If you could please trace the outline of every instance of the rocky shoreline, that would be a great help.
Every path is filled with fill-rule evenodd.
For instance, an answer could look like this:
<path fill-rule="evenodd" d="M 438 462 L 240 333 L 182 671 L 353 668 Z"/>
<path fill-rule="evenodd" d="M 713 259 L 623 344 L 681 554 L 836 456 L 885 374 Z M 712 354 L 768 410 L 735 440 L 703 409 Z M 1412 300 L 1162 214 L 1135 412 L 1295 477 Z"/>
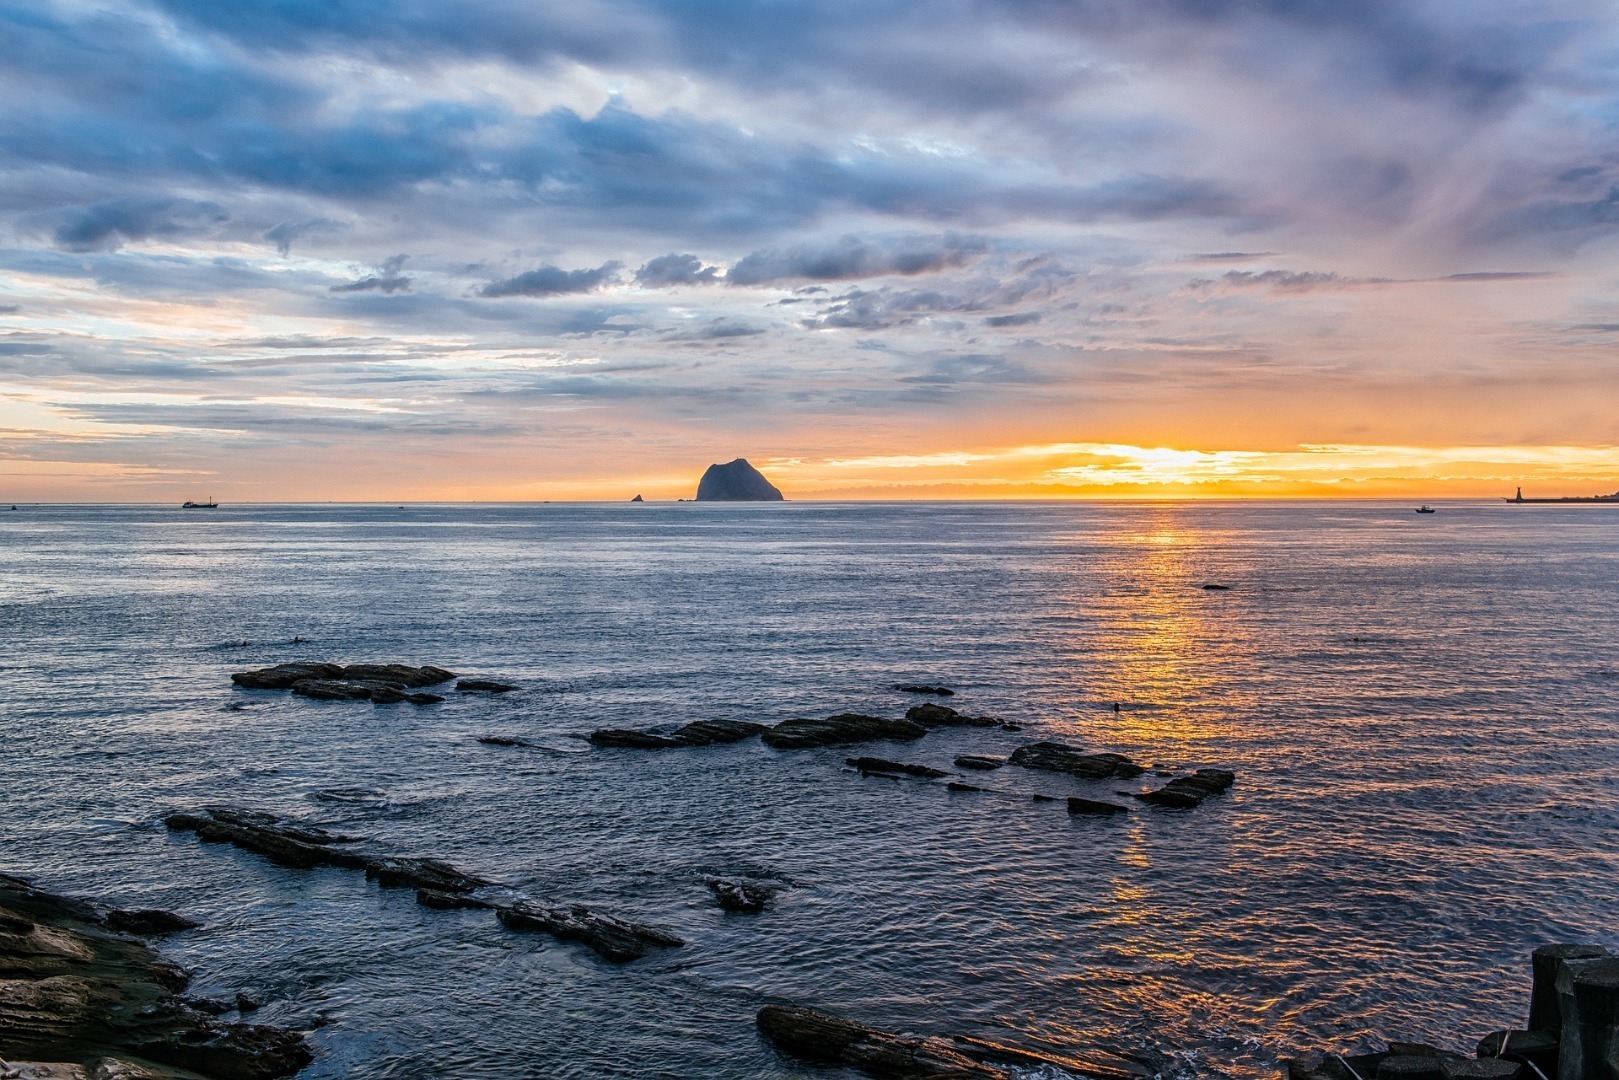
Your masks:
<path fill-rule="evenodd" d="M 277 1027 L 225 1021 L 183 994 L 190 977 L 138 938 L 194 927 L 191 921 L 164 911 L 126 911 L 50 893 L 12 876 L 0 875 L 0 1075 L 27 1080 L 269 1080 L 294 1074 L 314 1059 L 301 1033 Z"/>

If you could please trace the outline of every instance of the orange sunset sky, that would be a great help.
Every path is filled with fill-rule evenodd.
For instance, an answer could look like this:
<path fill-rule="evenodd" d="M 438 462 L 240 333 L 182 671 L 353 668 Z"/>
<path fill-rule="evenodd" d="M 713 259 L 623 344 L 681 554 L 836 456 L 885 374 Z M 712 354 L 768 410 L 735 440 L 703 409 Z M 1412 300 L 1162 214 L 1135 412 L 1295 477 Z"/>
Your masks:
<path fill-rule="evenodd" d="M 1595 494 L 1619 490 L 1619 104 L 1616 26 L 1597 4 L 1022 4 L 752 8 L 624 3 L 468 11 L 457 23 L 302 20 L 299 6 L 132 2 L 47 4 L 6 24 L 7 118 L 0 128 L 0 501 L 562 500 L 690 497 L 705 465 L 745 455 L 792 498 L 1405 497 Z"/>

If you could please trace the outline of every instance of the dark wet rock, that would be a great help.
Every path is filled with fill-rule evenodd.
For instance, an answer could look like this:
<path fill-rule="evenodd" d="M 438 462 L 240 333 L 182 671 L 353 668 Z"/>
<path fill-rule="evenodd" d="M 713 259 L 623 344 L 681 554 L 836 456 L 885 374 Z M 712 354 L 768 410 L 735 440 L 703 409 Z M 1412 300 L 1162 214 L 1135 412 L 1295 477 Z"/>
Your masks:
<path fill-rule="evenodd" d="M 418 692 L 405 695 L 405 700 L 416 705 L 424 705 L 442 703 L 445 699 L 440 695 L 423 692 Z"/>
<path fill-rule="evenodd" d="M 1000 726 L 1003 730 L 1011 732 L 1019 732 L 1023 730 L 1022 725 L 1010 722 L 1003 721 Z"/>
<path fill-rule="evenodd" d="M 263 1001 L 255 994 L 245 991 L 239 991 L 235 997 L 237 1012 L 244 1013 L 255 1011 L 263 1007 Z"/>
<path fill-rule="evenodd" d="M 1009 758 L 1011 764 L 1033 769 L 1067 773 L 1089 779 L 1116 777 L 1129 778 L 1141 775 L 1145 770 L 1125 756 L 1112 753 L 1087 754 L 1078 749 L 1057 742 L 1041 742 L 1018 747 Z"/>
<path fill-rule="evenodd" d="M 838 714 L 824 719 L 795 719 L 786 721 L 764 732 L 761 737 L 765 744 L 777 749 L 793 749 L 852 744 L 871 741 L 912 741 L 925 735 L 927 730 L 923 725 L 907 720 L 892 720 L 859 714 Z"/>
<path fill-rule="evenodd" d="M 398 687 L 384 685 L 377 687 L 370 692 L 369 699 L 375 704 L 394 704 L 406 701 L 406 693 Z"/>
<path fill-rule="evenodd" d="M 403 693 L 395 687 L 373 682 L 353 682 L 342 680 L 311 680 L 298 681 L 291 688 L 294 694 L 318 700 L 370 700 L 375 692 L 393 693 L 395 701 L 402 699 Z"/>
<path fill-rule="evenodd" d="M 433 686 L 446 682 L 456 677 L 451 671 L 431 666 L 414 667 L 396 664 L 376 665 L 361 664 L 345 666 L 342 678 L 353 681 L 369 681 L 401 686 L 412 689 Z"/>
<path fill-rule="evenodd" d="M 1379 1063 L 1388 1056 L 1385 1052 L 1354 1055 L 1343 1055 L 1318 1051 L 1312 1051 L 1296 1058 L 1286 1060 L 1290 1080 L 1375 1080 Z"/>
<path fill-rule="evenodd" d="M 199 923 L 168 911 L 157 909 L 136 909 L 132 910 L 112 909 L 106 912 L 105 920 L 107 925 L 115 931 L 143 936 L 158 936 L 199 927 Z"/>
<path fill-rule="evenodd" d="M 1155 1080 L 1176 1074 L 1178 1064 L 1166 1055 L 1144 1050 L 1136 1052 L 1139 1060 L 1131 1060 L 1098 1051 L 1083 1058 L 1011 1046 L 991 1040 L 954 1034 L 951 1039 L 957 1049 L 980 1063 L 1018 1067 L 1019 1071 L 1032 1070 L 1043 1076 L 1060 1069 L 1065 1074 L 1099 1080 Z"/>
<path fill-rule="evenodd" d="M 478 742 L 483 744 L 506 747 L 531 747 L 535 745 L 514 736 L 490 735 L 478 737 Z"/>
<path fill-rule="evenodd" d="M 1150 804 L 1176 809 L 1193 809 L 1211 796 L 1223 793 L 1231 787 L 1235 780 L 1235 774 L 1229 770 L 1213 769 L 1199 769 L 1194 774 L 1172 780 L 1160 790 L 1141 793 L 1135 793 L 1135 797 Z"/>
<path fill-rule="evenodd" d="M 948 790 L 954 792 L 982 792 L 986 789 L 977 786 L 955 781 L 951 781 L 946 785 Z"/>
<path fill-rule="evenodd" d="M 865 756 L 846 758 L 846 763 L 864 773 L 874 773 L 897 774 L 927 778 L 937 778 L 949 775 L 946 771 L 926 766 L 894 762 L 885 759 Z"/>
<path fill-rule="evenodd" d="M 813 1063 L 851 1067 L 884 1080 L 1005 1080 L 1012 1075 L 1007 1069 L 981 1064 L 966 1055 L 947 1039 L 901 1035 L 876 1030 L 862 1023 L 804 1007 L 768 1005 L 760 1009 L 755 1020 L 761 1033 L 781 1051 Z"/>
<path fill-rule="evenodd" d="M 1375 1076 L 1380 1080 L 1444 1080 L 1443 1059 L 1434 1056 L 1391 1053 L 1380 1062 Z"/>
<path fill-rule="evenodd" d="M 211 807 L 198 812 L 175 812 L 164 817 L 165 826 L 174 831 L 193 831 L 204 841 L 229 843 L 264 856 L 281 865 L 297 868 L 329 866 L 360 870 L 384 887 L 404 887 L 465 894 L 492 882 L 462 872 L 447 863 L 432 858 L 398 857 L 351 847 L 357 838 L 330 833 L 321 829 L 289 822 L 270 814 L 223 807 Z"/>
<path fill-rule="evenodd" d="M 511 692 L 518 688 L 514 685 L 491 680 L 479 679 L 461 679 L 456 684 L 456 690 L 463 693 L 482 692 L 497 694 Z"/>
<path fill-rule="evenodd" d="M 1128 813 L 1128 807 L 1119 804 L 1070 796 L 1067 800 L 1067 807 L 1070 814 L 1078 815 L 1107 816 L 1123 813 Z"/>
<path fill-rule="evenodd" d="M 782 888 L 781 883 L 717 877 L 708 877 L 705 883 L 723 909 L 728 912 L 755 913 L 762 911 Z"/>
<path fill-rule="evenodd" d="M 1036 793 L 1031 796 L 1031 800 L 1035 802 L 1054 802 L 1059 801 L 1058 797 Z"/>
<path fill-rule="evenodd" d="M 689 723 L 668 734 L 630 729 L 604 729 L 589 734 L 588 739 L 593 745 L 605 748 L 657 749 L 705 746 L 734 743 L 760 734 L 768 729 L 765 725 L 741 721 L 717 720 L 702 720 Z"/>
<path fill-rule="evenodd" d="M 34 1076 L 95 1077 L 105 1080 L 156 1080 L 199 1075 L 217 1080 L 268 1080 L 293 1074 L 313 1059 L 300 1034 L 277 1028 L 222 1022 L 182 1001 L 187 975 L 141 942 L 115 933 L 103 922 L 99 906 L 38 890 L 20 879 L 0 876 L 0 1060 L 61 1063 L 57 1069 L 30 1069 Z"/>
<path fill-rule="evenodd" d="M 239 686 L 250 689 L 290 690 L 294 684 L 300 681 L 342 678 L 343 669 L 340 665 L 324 663 L 287 663 L 264 669 L 234 673 L 231 677 L 232 682 Z"/>
<path fill-rule="evenodd" d="M 1212 583 L 1200 586 L 1206 591 L 1228 591 L 1230 586 L 1222 584 Z"/>
<path fill-rule="evenodd" d="M 1509 1029 L 1490 1033 L 1480 1040 L 1476 1048 L 1477 1058 L 1499 1058 L 1524 1063 L 1532 1063 L 1550 1075 L 1556 1075 L 1559 1052 L 1559 1040 L 1556 1034 L 1551 1032 Z"/>
<path fill-rule="evenodd" d="M 1505 1059 L 1485 1058 L 1479 1059 L 1457 1058 L 1443 1063 L 1443 1074 L 1446 1080 L 1529 1080 L 1528 1070 L 1522 1063 Z"/>
<path fill-rule="evenodd" d="M 461 893 L 455 893 L 427 888 L 417 888 L 416 901 L 419 905 L 438 910 L 483 909 L 492 909 L 496 907 L 494 903 Z"/>
<path fill-rule="evenodd" d="M 973 755 L 961 755 L 954 758 L 954 764 L 959 768 L 981 771 L 988 771 L 998 769 L 1007 764 L 1006 759 L 1001 758 Z"/>
<path fill-rule="evenodd" d="M 922 684 L 902 684 L 894 688 L 900 692 L 948 697 L 954 696 L 955 691 L 947 687 Z"/>
<path fill-rule="evenodd" d="M 233 1011 L 235 1007 L 233 1003 L 223 999 L 202 996 L 186 995 L 179 998 L 180 1002 L 188 1007 L 207 1014 L 217 1016 Z"/>
<path fill-rule="evenodd" d="M 973 727 L 996 727 L 1002 724 L 1001 719 L 985 716 L 975 717 L 965 715 L 952 708 L 934 703 L 926 703 L 909 708 L 906 713 L 906 719 L 926 727 L 964 726 Z"/>
<path fill-rule="evenodd" d="M 696 495 L 696 501 L 783 501 L 783 494 L 745 459 L 740 457 L 727 463 L 710 465 L 700 480 Z"/>
<path fill-rule="evenodd" d="M 1562 1008 L 1557 989 L 1557 981 L 1560 970 L 1567 962 L 1602 958 L 1608 955 L 1606 948 L 1588 944 L 1559 943 L 1537 947 L 1531 954 L 1532 985 L 1527 1028 L 1532 1031 L 1560 1032 L 1563 1027 Z"/>
<path fill-rule="evenodd" d="M 641 958 L 658 949 L 683 946 L 683 940 L 673 934 L 648 926 L 596 913 L 583 906 L 551 907 L 529 901 L 519 901 L 497 908 L 497 918 L 509 929 L 521 932 L 538 931 L 560 939 L 581 942 L 609 961 L 621 963 Z"/>

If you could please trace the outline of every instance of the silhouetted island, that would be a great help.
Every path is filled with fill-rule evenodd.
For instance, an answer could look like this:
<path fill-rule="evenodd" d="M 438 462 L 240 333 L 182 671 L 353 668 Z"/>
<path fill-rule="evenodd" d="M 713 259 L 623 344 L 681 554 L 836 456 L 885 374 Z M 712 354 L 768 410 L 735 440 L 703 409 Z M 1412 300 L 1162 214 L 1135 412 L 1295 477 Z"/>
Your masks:
<path fill-rule="evenodd" d="M 696 495 L 696 501 L 783 501 L 783 494 L 744 458 L 738 458 L 728 463 L 711 465 L 701 478 Z"/>

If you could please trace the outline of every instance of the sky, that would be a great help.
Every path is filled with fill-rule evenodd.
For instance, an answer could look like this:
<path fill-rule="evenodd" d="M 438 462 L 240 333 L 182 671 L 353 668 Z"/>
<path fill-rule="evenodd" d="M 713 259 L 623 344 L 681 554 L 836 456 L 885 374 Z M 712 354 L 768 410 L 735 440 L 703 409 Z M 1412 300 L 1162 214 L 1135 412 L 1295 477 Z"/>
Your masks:
<path fill-rule="evenodd" d="M 457 0 L 0 0 L 0 501 L 608 499 L 690 497 L 705 466 L 744 455 L 792 498 L 1398 497 L 1609 493 L 1619 486 L 1619 13 L 1610 2 L 1325 0 Z"/>

